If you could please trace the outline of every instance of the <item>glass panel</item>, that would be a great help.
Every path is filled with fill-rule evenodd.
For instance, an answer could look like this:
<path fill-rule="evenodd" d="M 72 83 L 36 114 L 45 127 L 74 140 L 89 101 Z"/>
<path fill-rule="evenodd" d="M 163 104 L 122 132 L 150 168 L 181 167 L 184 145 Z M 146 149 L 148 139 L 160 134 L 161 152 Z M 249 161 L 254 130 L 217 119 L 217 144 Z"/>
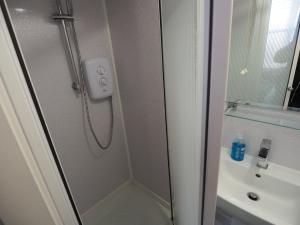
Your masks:
<path fill-rule="evenodd" d="M 232 102 L 239 100 L 241 103 L 282 109 L 284 101 L 297 39 L 300 2 L 299 0 L 255 0 L 251 1 L 235 0 L 234 3 L 232 23 L 232 30 L 228 88 L 227 97 L 227 101 Z"/>
<path fill-rule="evenodd" d="M 239 105 L 236 110 L 229 110 L 225 112 L 225 115 L 228 116 L 233 117 L 250 120 L 250 121 L 261 122 L 277 126 L 290 128 L 298 130 L 300 130 L 300 117 L 298 113 L 299 112 L 291 112 L 281 111 L 269 109 L 257 108 L 258 107 Z"/>

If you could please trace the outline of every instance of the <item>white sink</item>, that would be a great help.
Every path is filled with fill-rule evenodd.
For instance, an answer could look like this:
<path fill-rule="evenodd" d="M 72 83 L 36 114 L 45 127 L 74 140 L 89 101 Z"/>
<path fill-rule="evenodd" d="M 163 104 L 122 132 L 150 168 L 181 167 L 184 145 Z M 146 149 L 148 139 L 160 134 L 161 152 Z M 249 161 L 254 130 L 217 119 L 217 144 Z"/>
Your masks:
<path fill-rule="evenodd" d="M 248 155 L 246 155 L 244 160 L 240 162 L 235 161 L 231 159 L 228 149 L 223 148 L 221 154 L 219 174 L 218 195 L 218 206 L 224 210 L 243 219 L 248 223 L 257 225 L 262 224 L 291 225 L 300 225 L 300 172 L 273 163 L 269 163 L 269 167 L 266 169 L 257 168 L 256 163 L 256 158 Z M 255 201 L 250 199 L 247 195 L 248 192 L 254 192 L 259 196 L 259 200 Z"/>

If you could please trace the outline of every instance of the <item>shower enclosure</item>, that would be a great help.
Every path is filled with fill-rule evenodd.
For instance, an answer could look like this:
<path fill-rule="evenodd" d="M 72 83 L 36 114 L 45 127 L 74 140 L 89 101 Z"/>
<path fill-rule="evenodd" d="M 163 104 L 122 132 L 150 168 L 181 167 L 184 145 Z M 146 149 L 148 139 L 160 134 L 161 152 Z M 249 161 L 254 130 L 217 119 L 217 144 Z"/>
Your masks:
<path fill-rule="evenodd" d="M 22 54 L 19 59 L 25 63 L 29 83 L 34 89 L 34 94 L 38 101 L 35 106 L 42 112 L 46 133 L 64 180 L 75 210 L 84 225 L 127 225 L 143 224 L 168 225 L 172 222 L 171 191 L 168 156 L 162 59 L 159 1 L 117 0 L 89 0 L 85 1 L 75 0 L 46 0 L 42 1 L 34 0 L 7 0 L 6 2 L 15 36 L 18 42 L 18 47 Z"/>

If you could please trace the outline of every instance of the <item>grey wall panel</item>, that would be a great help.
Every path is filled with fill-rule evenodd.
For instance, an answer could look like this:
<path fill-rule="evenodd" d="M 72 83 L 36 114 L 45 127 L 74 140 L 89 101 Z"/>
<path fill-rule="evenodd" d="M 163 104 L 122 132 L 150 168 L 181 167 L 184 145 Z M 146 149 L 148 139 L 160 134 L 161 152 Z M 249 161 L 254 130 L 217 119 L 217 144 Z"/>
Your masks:
<path fill-rule="evenodd" d="M 159 1 L 155 0 L 111 0 L 106 1 L 112 38 L 114 53 L 123 108 L 128 141 L 131 157 L 134 177 L 138 181 L 168 201 L 169 199 L 168 166 L 167 161 L 167 147 L 165 127 L 162 62 L 161 57 L 160 32 L 159 9 Z"/>

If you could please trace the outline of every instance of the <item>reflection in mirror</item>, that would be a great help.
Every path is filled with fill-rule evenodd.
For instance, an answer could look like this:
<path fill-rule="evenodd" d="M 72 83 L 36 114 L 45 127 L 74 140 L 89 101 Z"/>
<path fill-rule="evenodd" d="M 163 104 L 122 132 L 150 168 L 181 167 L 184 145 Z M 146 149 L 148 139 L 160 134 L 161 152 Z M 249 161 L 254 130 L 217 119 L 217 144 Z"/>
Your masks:
<path fill-rule="evenodd" d="M 293 88 L 292 88 L 289 100 L 288 106 L 290 110 L 299 111 L 300 111 L 300 65 L 299 60 L 297 63 L 297 64 L 292 85 Z M 298 55 L 298 59 L 299 59 L 299 53 Z"/>
<path fill-rule="evenodd" d="M 235 0 L 233 9 L 231 43 L 227 100 L 229 102 L 237 102 L 244 104 L 278 109 L 282 109 L 286 100 L 287 91 L 291 91 L 288 86 L 295 50 L 297 44 L 299 16 L 300 0 Z"/>

